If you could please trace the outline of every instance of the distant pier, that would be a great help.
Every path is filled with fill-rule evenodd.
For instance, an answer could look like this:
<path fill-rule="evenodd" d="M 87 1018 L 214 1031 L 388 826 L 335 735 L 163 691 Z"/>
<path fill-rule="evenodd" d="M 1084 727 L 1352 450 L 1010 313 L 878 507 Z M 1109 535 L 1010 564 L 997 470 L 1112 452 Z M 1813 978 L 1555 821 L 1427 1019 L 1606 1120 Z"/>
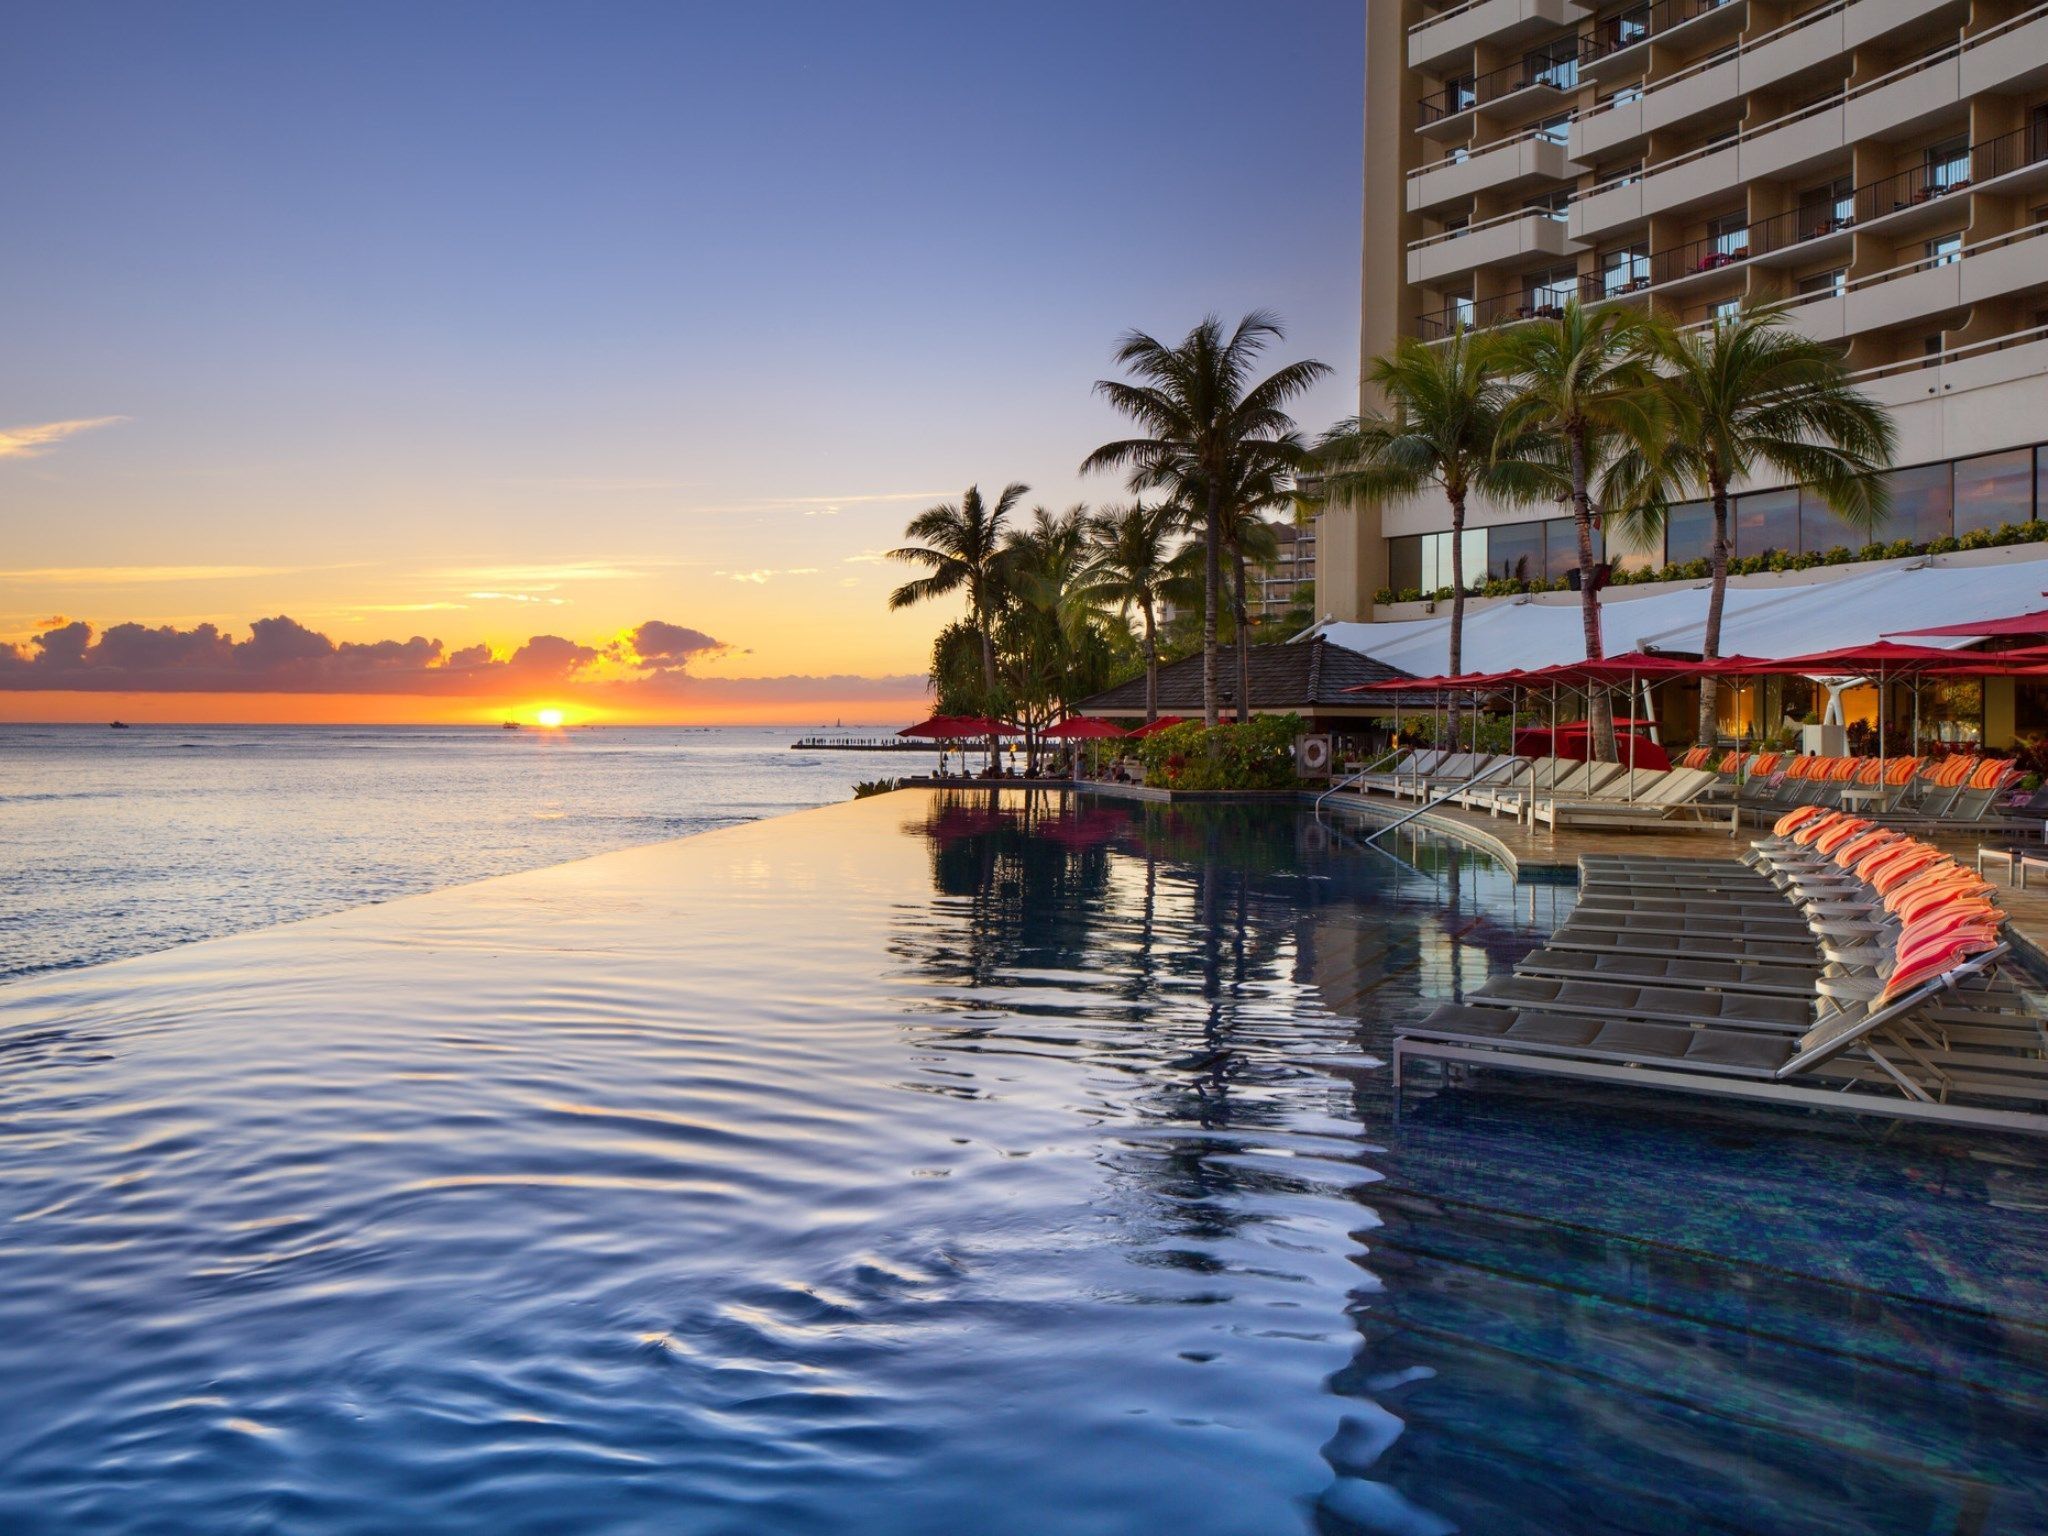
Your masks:
<path fill-rule="evenodd" d="M 870 752 L 915 752 L 928 753 L 952 747 L 956 744 L 924 739 L 909 739 L 892 736 L 876 737 L 833 737 L 807 736 L 792 744 L 791 750 L 836 750 Z"/>

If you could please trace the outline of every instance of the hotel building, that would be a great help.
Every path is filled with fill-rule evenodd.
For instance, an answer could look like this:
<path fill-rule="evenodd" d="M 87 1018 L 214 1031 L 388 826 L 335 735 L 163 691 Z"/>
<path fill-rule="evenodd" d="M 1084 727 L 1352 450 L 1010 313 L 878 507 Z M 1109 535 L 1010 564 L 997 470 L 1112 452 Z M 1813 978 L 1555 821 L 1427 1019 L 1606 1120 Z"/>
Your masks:
<path fill-rule="evenodd" d="M 1368 358 L 1397 340 L 1551 315 L 1566 301 L 1655 306 L 1679 323 L 1701 322 L 1745 300 L 1792 300 L 1792 323 L 1841 348 L 1862 389 L 1893 411 L 1900 437 L 1886 540 L 1930 541 L 2048 515 L 2048 244 L 2048 5 L 2020 0 L 1667 0 L 1605 8 L 1578 0 L 1367 0 L 1362 341 Z M 1415 610 L 1383 597 L 1449 584 L 1447 517 L 1440 496 L 1379 507 L 1334 509 L 1320 517 L 1317 609 L 1339 621 L 1401 618 Z M 1575 562 L 1568 520 L 1475 505 L 1464 553 L 1468 578 L 1557 578 Z M 1794 486 L 1747 487 L 1732 514 L 1736 556 L 1862 545 Z M 1659 548 L 1606 552 L 1619 565 L 1663 566 L 1705 555 L 1711 515 L 1696 505 L 1676 509 Z"/>

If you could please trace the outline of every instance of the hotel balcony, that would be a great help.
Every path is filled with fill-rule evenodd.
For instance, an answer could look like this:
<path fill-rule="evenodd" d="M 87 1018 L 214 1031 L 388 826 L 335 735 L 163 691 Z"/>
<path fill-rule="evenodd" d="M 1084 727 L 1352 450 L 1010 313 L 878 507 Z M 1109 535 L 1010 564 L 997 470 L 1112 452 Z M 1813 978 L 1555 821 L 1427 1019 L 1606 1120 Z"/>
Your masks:
<path fill-rule="evenodd" d="M 1483 267 L 1526 265 L 1538 261 L 1554 261 L 1578 253 L 1583 247 L 1568 237 L 1563 216 L 1541 209 L 1521 210 L 1457 230 L 1444 232 L 1412 243 L 1407 252 L 1407 279 L 1412 284 L 1439 284 L 1447 279 Z"/>
<path fill-rule="evenodd" d="M 1462 158 L 1440 160 L 1408 172 L 1405 204 L 1411 213 L 1469 199 L 1477 193 L 1505 191 L 1532 182 L 1567 183 L 1585 169 L 1569 158 L 1559 134 L 1551 130 L 1535 129 L 1475 149 Z"/>
<path fill-rule="evenodd" d="M 1880 232 L 1897 239 L 1910 239 L 1916 231 L 1953 227 L 1968 216 L 1967 192 L 2026 193 L 2048 184 L 2048 138 L 2024 128 L 1975 145 L 1965 161 L 1915 166 L 1858 187 L 1831 213 L 1803 209 L 1751 223 L 1742 231 L 1710 236 L 1652 252 L 1650 260 L 1651 288 L 1661 294 L 1678 293 L 1723 281 L 1730 270 L 1752 262 L 1773 267 L 1848 260 L 1856 231 Z"/>
<path fill-rule="evenodd" d="M 1913 359 L 1863 371 L 1850 377 L 1874 400 L 1888 408 L 1899 409 L 1932 399 L 1951 399 L 1977 389 L 2048 378 L 2048 325 L 1948 350 L 1931 357 Z"/>
<path fill-rule="evenodd" d="M 1547 35 L 1574 24 L 1591 13 L 1591 6 L 1575 0 L 1469 0 L 1416 22 L 1408 31 L 1408 63 L 1411 68 L 1427 66 L 1467 53 L 1476 44 L 1510 42 Z"/>
<path fill-rule="evenodd" d="M 1748 21 L 1749 0 L 1655 0 L 1602 19 L 1581 50 L 1581 73 L 1589 80 L 1613 79 L 1641 73 L 1648 67 L 1651 45 L 1704 48 L 1737 35 Z"/>
<path fill-rule="evenodd" d="M 1455 77 L 1420 97 L 1417 132 L 1444 140 L 1468 136 L 1476 113 L 1484 109 L 1491 115 L 1527 122 L 1557 116 L 1568 110 L 1578 82 L 1578 61 L 1574 56 L 1550 60 L 1524 59 L 1480 75 Z"/>
<path fill-rule="evenodd" d="M 1787 314 L 1792 324 L 1816 340 L 1833 341 L 1954 312 L 1972 305 L 2038 289 L 2048 282 L 2048 220 L 1851 281 L 1840 292 L 1799 299 Z"/>
<path fill-rule="evenodd" d="M 1570 233 L 1584 240 L 1656 215 L 1724 198 L 1731 189 L 1759 180 L 1788 178 L 1839 159 L 1850 146 L 1861 141 L 1903 137 L 1950 116 L 1960 123 L 1962 105 L 1978 92 L 2007 89 L 2048 72 L 2048 5 L 2042 5 L 1985 33 L 1816 104 L 1579 194 L 1570 207 Z"/>
<path fill-rule="evenodd" d="M 1744 43 L 1738 53 L 1704 61 L 1648 83 L 1637 98 L 1600 105 L 1582 114 L 1573 124 L 1570 148 L 1575 158 L 1590 160 L 1606 157 L 1636 147 L 1651 133 L 1677 126 L 1837 59 L 1845 61 L 1850 48 L 1893 31 L 1948 13 L 1959 23 L 1969 7 L 1960 0 L 1836 0 Z"/>

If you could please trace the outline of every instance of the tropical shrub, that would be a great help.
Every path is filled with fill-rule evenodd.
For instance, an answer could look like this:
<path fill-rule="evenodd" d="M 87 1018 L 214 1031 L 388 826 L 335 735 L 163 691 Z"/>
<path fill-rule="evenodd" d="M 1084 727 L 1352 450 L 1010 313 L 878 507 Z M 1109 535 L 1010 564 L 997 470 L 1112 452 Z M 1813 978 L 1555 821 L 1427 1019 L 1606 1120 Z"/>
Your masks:
<path fill-rule="evenodd" d="M 883 778 L 872 781 L 857 781 L 853 787 L 855 800 L 891 793 L 898 788 L 898 780 L 891 778 Z"/>
<path fill-rule="evenodd" d="M 1293 763 L 1294 742 L 1305 730 L 1299 715 L 1257 716 L 1242 724 L 1223 724 L 1211 729 L 1190 720 L 1137 742 L 1136 752 L 1144 766 L 1147 786 L 1180 790 L 1286 790 L 1298 785 Z"/>

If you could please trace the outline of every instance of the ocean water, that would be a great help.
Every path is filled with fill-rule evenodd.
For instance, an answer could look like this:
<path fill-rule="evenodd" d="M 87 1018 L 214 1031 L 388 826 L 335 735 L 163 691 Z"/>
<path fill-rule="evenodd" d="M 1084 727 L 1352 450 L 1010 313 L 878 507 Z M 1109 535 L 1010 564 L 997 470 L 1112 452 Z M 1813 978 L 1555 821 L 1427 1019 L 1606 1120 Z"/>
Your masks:
<path fill-rule="evenodd" d="M 90 727 L 0 726 L 0 978 L 109 960 L 849 798 L 853 783 L 929 765 L 923 756 L 789 750 L 797 731 L 623 729 L 507 732 L 501 729 Z"/>
<path fill-rule="evenodd" d="M 113 963 L 16 980 L 0 997 L 0 1528 L 14 1536 L 208 1532 L 916 1536 L 1693 1533 L 2019 1536 L 2048 1528 L 2048 1168 L 2036 1144 L 1513 1079 L 1415 1084 L 1397 1120 L 1381 1066 L 1390 1030 L 1514 963 L 1571 904 L 1568 887 L 1518 885 L 1486 858 L 1416 838 L 1388 858 L 1295 811 L 1142 807 L 1010 791 L 903 791 Z"/>

